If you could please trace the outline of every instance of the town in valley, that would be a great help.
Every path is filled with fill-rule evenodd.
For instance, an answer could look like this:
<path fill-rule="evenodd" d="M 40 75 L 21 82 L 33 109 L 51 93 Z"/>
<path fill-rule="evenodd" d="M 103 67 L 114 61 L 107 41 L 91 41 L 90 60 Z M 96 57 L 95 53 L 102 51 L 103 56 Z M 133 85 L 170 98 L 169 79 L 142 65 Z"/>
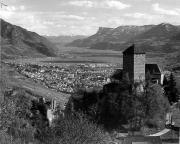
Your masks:
<path fill-rule="evenodd" d="M 99 1 L 91 0 L 63 0 L 59 1 L 55 0 L 50 1 L 36 0 L 38 1 L 5 0 L 0 2 L 1 6 L 0 11 L 0 68 L 0 144 L 96 144 L 180 144 L 180 6 L 180 0 L 174 0 L 158 1 L 148 0 L 103 0 Z"/>

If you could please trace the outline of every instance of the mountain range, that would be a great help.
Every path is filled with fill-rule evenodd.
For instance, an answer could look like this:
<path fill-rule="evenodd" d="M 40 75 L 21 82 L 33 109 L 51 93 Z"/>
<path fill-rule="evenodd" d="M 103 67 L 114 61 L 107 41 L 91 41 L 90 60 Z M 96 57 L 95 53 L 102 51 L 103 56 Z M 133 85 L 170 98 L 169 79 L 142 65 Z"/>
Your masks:
<path fill-rule="evenodd" d="M 100 27 L 96 34 L 93 35 L 89 37 L 82 39 L 76 40 L 66 45 L 66 46 L 83 47 L 89 47 L 93 49 L 107 49 L 121 51 L 123 50 L 133 43 L 139 47 L 144 47 L 147 52 L 164 52 L 166 53 L 173 52 L 179 49 L 180 45 L 180 26 L 176 26 L 171 24 L 166 23 L 162 23 L 158 25 L 131 26 L 120 26 L 116 28 L 108 28 Z"/>
<path fill-rule="evenodd" d="M 11 24 L 7 22 L 0 18 L 1 35 L 0 36 L 1 54 L 1 58 L 5 58 L 28 57 L 50 57 L 57 56 L 58 50 L 57 46 L 60 44 L 66 44 L 66 46 L 81 47 L 87 47 L 92 49 L 96 49 L 122 51 L 126 48 L 133 43 L 139 47 L 143 47 L 148 52 L 158 53 L 158 55 L 164 53 L 167 57 L 167 61 L 172 61 L 172 63 L 180 63 L 180 26 L 176 26 L 168 23 L 164 23 L 157 25 L 133 26 L 120 26 L 116 28 L 110 28 L 100 27 L 96 34 L 88 37 L 84 36 L 57 36 L 59 37 L 51 36 L 41 36 L 34 32 L 29 31 L 21 27 Z"/>
<path fill-rule="evenodd" d="M 41 36 L 34 32 L 29 31 L 21 27 L 11 24 L 7 22 L 2 19 L 0 19 L 0 23 L 1 33 L 0 37 L 1 39 L 1 58 L 7 58 L 24 57 L 39 57 L 50 56 L 48 57 L 56 56 L 56 53 L 57 49 L 55 45 L 44 37 Z"/>
<path fill-rule="evenodd" d="M 83 39 L 87 37 L 88 36 L 78 35 L 71 36 L 65 35 L 60 36 L 62 35 L 58 36 L 43 36 L 45 37 L 50 41 L 55 44 L 65 45 L 65 44 L 73 42 L 75 40 L 79 39 Z"/>

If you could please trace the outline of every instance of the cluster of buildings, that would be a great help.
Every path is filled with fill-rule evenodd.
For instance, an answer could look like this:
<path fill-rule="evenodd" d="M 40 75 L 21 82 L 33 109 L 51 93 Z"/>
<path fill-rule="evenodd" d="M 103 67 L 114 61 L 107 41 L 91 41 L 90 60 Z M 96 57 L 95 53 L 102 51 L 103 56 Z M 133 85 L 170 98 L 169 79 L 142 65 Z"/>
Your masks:
<path fill-rule="evenodd" d="M 75 89 L 80 87 L 89 88 L 97 87 L 100 88 L 104 85 L 109 82 L 109 78 L 112 74 L 116 65 L 108 64 L 83 64 L 71 65 L 69 64 L 61 66 L 44 65 L 24 64 L 15 64 L 14 66 L 17 70 L 20 73 L 27 77 L 32 79 L 36 82 L 40 83 L 45 86 L 60 92 L 71 93 L 73 93 Z"/>
<path fill-rule="evenodd" d="M 44 65 L 26 64 L 12 64 L 17 70 L 20 73 L 49 88 L 53 89 L 57 91 L 68 93 L 73 93 L 76 88 L 84 87 L 82 88 L 95 88 L 93 87 L 103 88 L 103 86 L 113 80 L 111 76 L 119 66 L 111 64 L 68 64 L 61 66 Z M 152 83 L 157 83 L 162 85 L 163 83 L 164 74 L 161 70 L 157 64 L 150 64 L 146 63 L 146 54 L 144 50 L 139 48 L 132 45 L 126 49 L 123 53 L 123 69 L 118 69 L 122 76 L 122 77 L 126 75 L 129 79 L 131 83 L 141 82 L 145 82 L 147 80 L 147 76 L 150 75 Z M 152 143 L 161 144 L 161 136 L 152 136 L 144 137 L 146 136 L 132 137 L 126 137 L 123 139 L 123 143 Z M 46 113 L 50 122 L 53 118 L 52 109 L 55 109 L 56 105 L 56 101 L 52 99 L 51 104 L 51 109 Z M 168 119 L 168 124 L 172 124 L 172 114 L 167 115 Z M 177 126 L 175 125 L 178 129 L 180 126 L 179 117 L 175 118 Z M 178 113 L 179 115 L 179 110 Z"/>

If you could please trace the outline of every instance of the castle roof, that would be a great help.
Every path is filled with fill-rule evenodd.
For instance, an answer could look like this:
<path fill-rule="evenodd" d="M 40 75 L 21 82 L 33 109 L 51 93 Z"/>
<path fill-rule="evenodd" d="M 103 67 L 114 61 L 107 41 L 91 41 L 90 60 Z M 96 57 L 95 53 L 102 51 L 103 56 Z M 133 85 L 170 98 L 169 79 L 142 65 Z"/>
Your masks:
<path fill-rule="evenodd" d="M 135 47 L 134 43 L 133 45 L 132 45 L 123 51 L 123 54 L 145 54 L 145 50 L 141 47 Z"/>

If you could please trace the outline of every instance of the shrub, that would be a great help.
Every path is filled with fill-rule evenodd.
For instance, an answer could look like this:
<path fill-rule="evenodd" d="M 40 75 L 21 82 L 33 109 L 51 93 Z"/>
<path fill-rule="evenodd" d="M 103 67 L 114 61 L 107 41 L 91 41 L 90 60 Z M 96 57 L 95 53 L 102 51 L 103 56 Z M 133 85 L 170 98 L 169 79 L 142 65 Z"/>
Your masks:
<path fill-rule="evenodd" d="M 54 143 L 63 144 L 93 144 L 95 143 L 100 144 L 104 144 L 108 142 L 107 137 L 104 133 L 102 129 L 101 129 L 96 125 L 90 122 L 89 121 L 86 117 L 85 115 L 78 113 L 69 113 L 64 116 L 60 115 L 56 118 L 53 125 L 54 125 L 51 131 L 52 131 L 56 138 L 52 138 Z"/>
<path fill-rule="evenodd" d="M 168 111 L 170 107 L 170 105 L 167 98 L 164 95 L 162 88 L 158 85 L 153 85 L 155 86 L 151 86 L 147 88 L 146 87 L 146 92 L 143 96 L 144 100 L 143 101 L 145 116 L 145 124 L 146 124 L 151 127 L 160 128 L 164 127 L 165 121 L 164 123 L 165 116 Z"/>
<path fill-rule="evenodd" d="M 13 89 L 12 91 L 6 92 L 5 91 L 4 97 L 5 95 L 3 103 L 1 105 L 1 109 L 0 113 L 1 117 L 0 124 L 0 128 L 1 132 L 4 131 L 8 135 L 13 137 L 13 139 L 19 139 L 26 142 L 30 142 L 34 140 L 34 134 L 35 130 L 31 125 L 29 117 L 30 117 L 30 111 L 31 103 L 30 99 L 26 97 L 24 91 L 22 91 L 19 89 Z"/>
<path fill-rule="evenodd" d="M 1 131 L 0 132 L 0 144 L 23 144 L 24 142 L 20 139 L 15 139 L 11 136 L 6 133 L 7 132 Z"/>

